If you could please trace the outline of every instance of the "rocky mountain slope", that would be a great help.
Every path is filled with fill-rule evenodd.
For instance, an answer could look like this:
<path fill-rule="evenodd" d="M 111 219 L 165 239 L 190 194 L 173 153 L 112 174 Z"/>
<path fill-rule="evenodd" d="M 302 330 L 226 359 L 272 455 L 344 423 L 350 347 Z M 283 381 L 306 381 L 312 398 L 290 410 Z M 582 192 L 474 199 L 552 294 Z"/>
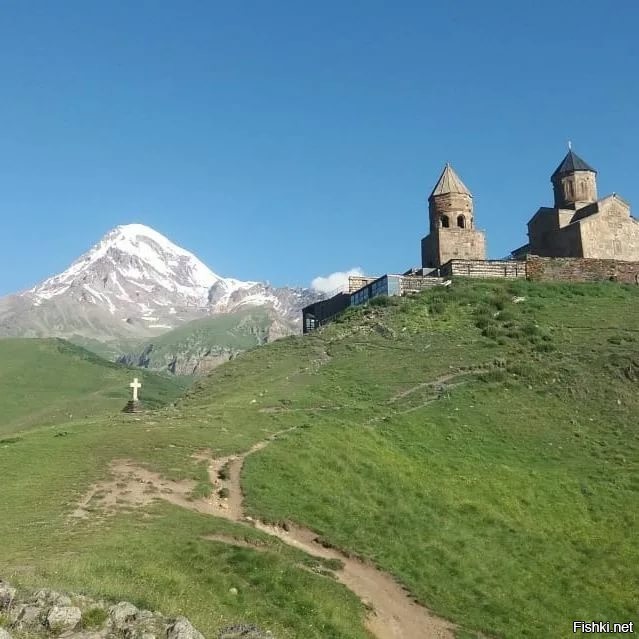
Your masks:
<path fill-rule="evenodd" d="M 140 224 L 117 226 L 62 273 L 52 277 L 26 291 L 0 299 L 0 336 L 49 337 L 63 337 L 104 352 L 130 352 L 132 343 L 142 343 L 195 320 L 214 317 L 244 309 L 261 308 L 269 309 L 274 322 L 279 324 L 278 332 L 285 334 L 300 332 L 300 308 L 321 296 L 310 289 L 296 288 L 275 288 L 264 282 L 242 281 L 217 275 L 190 252 L 176 245 L 155 230 Z M 96 348 L 96 343 L 107 346 Z"/>
<path fill-rule="evenodd" d="M 266 343 L 290 334 L 290 324 L 278 317 L 276 312 L 271 308 L 258 306 L 195 320 L 150 340 L 143 345 L 118 358 L 118 362 L 128 365 L 136 366 L 158 371 L 166 371 L 179 375 L 203 375 L 243 351 Z"/>

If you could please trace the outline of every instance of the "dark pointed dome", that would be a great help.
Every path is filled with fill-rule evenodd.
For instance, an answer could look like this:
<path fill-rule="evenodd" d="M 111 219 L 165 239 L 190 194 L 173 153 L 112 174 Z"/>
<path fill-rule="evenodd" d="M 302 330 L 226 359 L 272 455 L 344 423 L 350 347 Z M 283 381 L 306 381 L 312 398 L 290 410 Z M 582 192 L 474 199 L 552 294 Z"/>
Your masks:
<path fill-rule="evenodd" d="M 596 170 L 589 165 L 570 149 L 565 157 L 552 175 L 552 178 L 568 173 L 571 173 L 577 171 L 587 171 L 596 173 Z"/>

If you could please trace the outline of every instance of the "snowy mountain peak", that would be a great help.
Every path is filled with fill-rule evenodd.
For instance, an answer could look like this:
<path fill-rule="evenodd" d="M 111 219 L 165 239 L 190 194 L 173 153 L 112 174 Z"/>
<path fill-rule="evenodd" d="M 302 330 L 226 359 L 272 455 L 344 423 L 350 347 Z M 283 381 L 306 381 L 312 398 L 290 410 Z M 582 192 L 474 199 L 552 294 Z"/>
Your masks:
<path fill-rule="evenodd" d="M 301 308 L 319 297 L 316 292 L 305 289 L 275 288 L 266 283 L 223 278 L 212 271 L 192 253 L 177 245 L 150 227 L 140 224 L 126 224 L 112 229 L 96 244 L 61 273 L 49 278 L 26 292 L 0 300 L 0 335 L 55 336 L 105 341 L 122 338 L 147 339 L 203 317 L 259 307 L 269 308 L 278 320 L 284 321 L 291 331 L 299 330 Z"/>
<path fill-rule="evenodd" d="M 130 269 L 127 276 L 135 278 L 144 278 L 150 270 L 164 278 L 176 275 L 174 270 L 182 267 L 182 276 L 186 275 L 188 281 L 181 284 L 191 284 L 195 287 L 207 289 L 222 278 L 215 274 L 194 255 L 188 251 L 178 246 L 150 227 L 140 224 L 129 224 L 119 226 L 107 233 L 101 241 L 73 264 L 70 270 L 75 266 L 83 267 L 108 255 L 112 260 L 126 256 L 134 257 L 134 262 L 138 262 L 143 266 L 138 273 Z"/>
<path fill-rule="evenodd" d="M 121 311 L 127 316 L 141 316 L 143 320 L 158 321 L 151 309 L 206 307 L 209 303 L 209 290 L 215 285 L 227 297 L 237 290 L 252 287 L 254 283 L 222 278 L 213 272 L 193 254 L 172 242 L 160 233 L 143 224 L 129 224 L 119 226 L 110 231 L 95 245 L 60 274 L 46 280 L 24 294 L 31 297 L 36 305 L 63 295 L 84 303 L 95 304 L 107 307 L 112 315 Z M 159 323 L 156 328 L 170 328 L 167 323 Z"/>

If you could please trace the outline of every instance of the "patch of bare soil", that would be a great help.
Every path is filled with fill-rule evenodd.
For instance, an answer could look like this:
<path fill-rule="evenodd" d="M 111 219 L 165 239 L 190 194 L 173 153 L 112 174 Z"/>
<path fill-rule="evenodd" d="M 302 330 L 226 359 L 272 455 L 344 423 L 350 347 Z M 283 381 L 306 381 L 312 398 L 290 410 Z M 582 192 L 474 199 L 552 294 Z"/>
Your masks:
<path fill-rule="evenodd" d="M 191 500 L 187 498 L 195 486 L 195 481 L 184 481 L 178 482 L 165 479 L 158 474 L 141 467 L 131 460 L 114 460 L 110 467 L 112 479 L 101 482 L 91 487 L 87 494 L 82 499 L 73 513 L 74 517 L 86 518 L 93 511 L 97 509 L 106 514 L 113 514 L 123 507 L 139 507 L 144 506 L 158 499 L 162 499 L 173 504 L 201 512 L 209 512 L 209 507 L 200 500 Z"/>
<path fill-rule="evenodd" d="M 128 460 L 114 461 L 111 467 L 112 479 L 93 486 L 72 514 L 76 517 L 87 517 L 96 507 L 106 513 L 116 512 L 118 508 L 130 506 L 144 506 L 159 498 L 184 508 L 249 525 L 317 558 L 336 559 L 342 563 L 342 568 L 332 572 L 337 579 L 360 598 L 371 611 L 366 620 L 367 629 L 378 639 L 454 639 L 454 625 L 435 615 L 412 599 L 409 593 L 390 576 L 370 564 L 322 544 L 311 530 L 291 525 L 283 528 L 258 521 L 244 515 L 241 485 L 241 471 L 246 457 L 264 448 L 278 436 L 295 429 L 288 429 L 257 444 L 245 453 L 210 460 L 208 471 L 214 493 L 208 498 L 194 499 L 189 497 L 196 483 L 192 481 L 171 481 Z M 245 546 L 267 551 L 267 547 L 222 535 L 214 535 L 206 538 L 239 546 Z M 200 460 L 207 459 L 201 451 L 193 457 Z"/>

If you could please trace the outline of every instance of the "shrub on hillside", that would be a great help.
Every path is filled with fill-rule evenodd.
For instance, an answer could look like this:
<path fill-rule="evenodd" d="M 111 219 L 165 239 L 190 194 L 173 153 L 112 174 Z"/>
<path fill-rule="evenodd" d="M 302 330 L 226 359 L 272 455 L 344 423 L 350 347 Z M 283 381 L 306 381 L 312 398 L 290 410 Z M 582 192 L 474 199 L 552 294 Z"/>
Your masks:
<path fill-rule="evenodd" d="M 503 291 L 500 291 L 490 297 L 488 301 L 489 305 L 493 307 L 499 311 L 503 311 L 510 302 L 509 296 Z"/>
<path fill-rule="evenodd" d="M 444 313 L 446 309 L 446 304 L 442 301 L 433 301 L 429 306 L 429 311 L 431 315 L 440 315 Z"/>
<path fill-rule="evenodd" d="M 521 329 L 523 334 L 529 336 L 534 336 L 539 334 L 540 330 L 539 326 L 532 322 L 527 322 L 529 323 L 524 324 Z"/>
<path fill-rule="evenodd" d="M 515 319 L 515 315 L 513 311 L 509 309 L 505 309 L 505 310 L 500 311 L 498 315 L 498 319 L 503 322 L 507 322 L 512 321 Z"/>
<path fill-rule="evenodd" d="M 370 300 L 369 305 L 375 307 L 383 307 L 390 306 L 394 304 L 392 298 L 386 295 L 382 295 L 375 297 Z"/>
<path fill-rule="evenodd" d="M 107 611 L 102 608 L 95 607 L 83 612 L 81 620 L 81 624 L 83 628 L 94 628 L 102 626 L 108 616 Z"/>
<path fill-rule="evenodd" d="M 497 339 L 502 334 L 499 328 L 496 324 L 492 323 L 486 326 L 482 331 L 482 335 L 490 339 Z"/>
<path fill-rule="evenodd" d="M 494 323 L 493 315 L 488 309 L 484 307 L 477 310 L 475 317 L 476 317 L 475 324 L 479 329 L 484 329 L 491 324 Z"/>
<path fill-rule="evenodd" d="M 540 342 L 535 344 L 534 349 L 535 351 L 543 353 L 551 352 L 555 350 L 555 347 L 552 343 L 548 342 Z"/>

